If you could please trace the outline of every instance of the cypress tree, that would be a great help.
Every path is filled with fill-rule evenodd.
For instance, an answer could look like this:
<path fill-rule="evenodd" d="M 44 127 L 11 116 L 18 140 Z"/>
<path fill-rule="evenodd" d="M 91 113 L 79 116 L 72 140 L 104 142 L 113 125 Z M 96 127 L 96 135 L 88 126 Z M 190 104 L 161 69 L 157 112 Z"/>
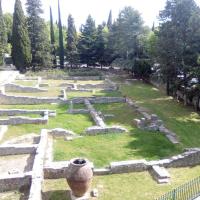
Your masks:
<path fill-rule="evenodd" d="M 64 66 L 64 51 L 63 36 L 62 24 L 61 20 L 60 5 L 59 0 L 58 1 L 58 19 L 59 35 L 59 52 L 60 64 L 60 68 L 62 68 L 63 70 Z"/>
<path fill-rule="evenodd" d="M 74 24 L 74 20 L 70 14 L 68 17 L 68 21 L 67 38 L 67 58 L 69 62 L 70 66 L 75 65 L 78 63 L 78 59 L 77 42 L 77 34 L 76 29 Z"/>
<path fill-rule="evenodd" d="M 12 44 L 12 54 L 13 62 L 16 67 L 20 72 L 24 73 L 29 65 L 31 61 L 31 51 L 30 40 L 28 35 L 28 31 L 26 21 L 20 0 L 16 0 L 15 3 L 15 5 L 13 17 L 12 40 L 11 38 Z"/>
<path fill-rule="evenodd" d="M 0 1 L 0 64 L 2 64 L 3 60 L 2 61 L 3 55 L 4 52 L 5 54 L 5 50 L 7 45 L 7 37 L 6 28 L 4 20 L 2 8 L 1 4 L 1 0 Z"/>
<path fill-rule="evenodd" d="M 42 67 L 47 66 L 51 64 L 50 47 L 49 37 L 48 36 L 47 31 L 48 33 L 47 27 L 44 21 L 40 16 L 43 12 L 41 8 L 41 0 L 27 0 L 26 6 L 27 4 L 28 23 L 28 27 L 29 35 L 31 43 L 32 63 L 33 69 L 34 71 L 36 66 Z"/>
<path fill-rule="evenodd" d="M 53 59 L 53 64 L 56 65 L 56 56 L 55 41 L 55 37 L 54 30 L 53 21 L 52 10 L 50 6 L 50 31 L 51 45 L 51 52 Z"/>
<path fill-rule="evenodd" d="M 111 29 L 112 25 L 112 11 L 110 9 L 109 18 L 108 16 L 107 26 L 109 30 Z"/>

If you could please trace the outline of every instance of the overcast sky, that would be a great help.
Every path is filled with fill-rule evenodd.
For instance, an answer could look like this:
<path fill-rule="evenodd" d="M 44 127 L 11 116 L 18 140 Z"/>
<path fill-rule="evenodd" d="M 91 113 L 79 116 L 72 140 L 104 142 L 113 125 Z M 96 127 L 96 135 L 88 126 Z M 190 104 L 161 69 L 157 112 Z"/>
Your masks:
<path fill-rule="evenodd" d="M 97 25 L 103 21 L 107 21 L 108 15 L 111 8 L 113 14 L 113 18 L 117 17 L 120 10 L 121 10 L 126 6 L 131 6 L 138 10 L 141 14 L 144 20 L 145 24 L 151 26 L 156 19 L 158 15 L 160 10 L 164 8 L 166 0 L 60 0 L 60 3 L 62 19 L 63 24 L 67 25 L 67 17 L 69 13 L 74 17 L 77 28 L 79 28 L 81 24 L 84 24 L 88 15 L 91 14 L 95 20 Z M 53 6 L 52 7 L 54 18 L 54 22 L 57 18 L 57 0 L 41 0 L 43 5 L 44 14 L 43 17 L 47 20 L 49 20 L 49 6 Z M 8 12 L 13 13 L 14 5 L 15 0 L 2 0 L 3 13 Z M 25 10 L 25 4 L 26 0 L 21 0 Z M 197 4 L 200 5 L 200 0 L 196 0 Z"/>

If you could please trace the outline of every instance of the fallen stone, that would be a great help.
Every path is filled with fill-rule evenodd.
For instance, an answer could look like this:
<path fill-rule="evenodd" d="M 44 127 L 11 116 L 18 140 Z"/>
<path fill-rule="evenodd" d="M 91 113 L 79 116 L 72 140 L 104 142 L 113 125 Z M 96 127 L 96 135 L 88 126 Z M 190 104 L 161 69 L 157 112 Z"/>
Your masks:
<path fill-rule="evenodd" d="M 98 188 L 97 190 L 96 188 L 91 191 L 91 196 L 94 197 L 98 197 L 99 195 Z"/>

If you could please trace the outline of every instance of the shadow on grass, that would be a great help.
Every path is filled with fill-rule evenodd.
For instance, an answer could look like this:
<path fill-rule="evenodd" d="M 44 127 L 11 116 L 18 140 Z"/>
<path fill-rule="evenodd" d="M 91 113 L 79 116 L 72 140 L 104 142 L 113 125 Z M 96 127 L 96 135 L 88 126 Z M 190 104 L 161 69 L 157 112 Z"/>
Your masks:
<path fill-rule="evenodd" d="M 130 135 L 134 138 L 124 147 L 130 149 L 130 154 L 134 155 L 134 157 L 142 157 L 148 160 L 160 159 L 172 156 L 177 154 L 182 153 L 183 149 L 181 145 L 175 145 L 173 144 L 165 138 L 165 136 L 158 132 L 151 132 L 143 131 L 139 129 L 135 129 L 133 134 Z"/>
<path fill-rule="evenodd" d="M 70 190 L 51 190 L 53 191 L 43 192 L 42 195 L 42 200 L 70 200 L 69 191 Z"/>

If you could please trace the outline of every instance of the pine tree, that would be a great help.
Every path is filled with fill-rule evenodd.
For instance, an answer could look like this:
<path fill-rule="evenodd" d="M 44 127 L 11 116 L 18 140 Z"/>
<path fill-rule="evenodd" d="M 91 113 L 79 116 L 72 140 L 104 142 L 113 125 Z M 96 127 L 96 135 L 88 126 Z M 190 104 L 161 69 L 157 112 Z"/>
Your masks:
<path fill-rule="evenodd" d="M 67 59 L 69 63 L 72 67 L 72 65 L 77 65 L 78 61 L 78 57 L 77 42 L 77 34 L 76 29 L 74 24 L 74 20 L 70 14 L 68 17 L 68 21 L 67 38 Z"/>
<path fill-rule="evenodd" d="M 58 19 L 59 35 L 59 52 L 60 64 L 60 68 L 62 68 L 63 70 L 64 66 L 64 51 L 63 36 L 62 24 L 61 20 L 60 5 L 59 0 L 58 1 Z"/>
<path fill-rule="evenodd" d="M 50 6 L 50 31 L 51 45 L 51 55 L 52 53 L 53 64 L 56 65 L 57 64 L 56 61 L 56 54 L 55 43 L 55 39 L 54 28 L 53 21 L 52 10 Z"/>
<path fill-rule="evenodd" d="M 95 43 L 96 53 L 96 57 L 98 64 L 99 62 L 102 68 L 103 63 L 104 65 L 105 63 L 105 59 L 104 59 L 106 44 L 106 39 L 104 33 L 104 29 L 103 25 L 99 25 L 97 29 L 97 35 Z"/>
<path fill-rule="evenodd" d="M 88 65 L 86 66 L 91 66 L 95 64 L 96 60 L 96 52 L 95 45 L 96 35 L 96 31 L 95 22 L 90 15 L 89 15 L 86 21 L 86 24 L 81 26 L 81 33 L 78 46 L 80 55 L 80 59 L 81 63 L 86 64 Z"/>
<path fill-rule="evenodd" d="M 13 62 L 16 67 L 20 72 L 24 73 L 29 65 L 31 61 L 31 50 L 30 41 L 28 33 L 27 25 L 26 21 L 20 0 L 16 0 L 15 3 L 15 5 L 13 17 L 12 40 L 12 54 Z"/>
<path fill-rule="evenodd" d="M 107 26 L 109 30 L 111 29 L 112 25 L 112 11 L 110 9 L 109 18 L 108 16 Z"/>
<path fill-rule="evenodd" d="M 33 69 L 34 71 L 36 66 L 42 67 L 51 65 L 50 46 L 49 38 L 47 33 L 48 31 L 45 22 L 40 16 L 43 12 L 41 8 L 41 0 L 27 0 L 27 4 L 26 2 L 27 7 L 28 21 L 28 26 L 29 36 L 31 43 L 32 63 Z"/>
<path fill-rule="evenodd" d="M 5 50 L 7 45 L 7 35 L 6 28 L 4 20 L 3 13 L 1 5 L 1 0 L 0 1 L 0 64 L 2 64 L 3 60 L 2 61 L 3 55 L 4 52 L 5 54 Z"/>

